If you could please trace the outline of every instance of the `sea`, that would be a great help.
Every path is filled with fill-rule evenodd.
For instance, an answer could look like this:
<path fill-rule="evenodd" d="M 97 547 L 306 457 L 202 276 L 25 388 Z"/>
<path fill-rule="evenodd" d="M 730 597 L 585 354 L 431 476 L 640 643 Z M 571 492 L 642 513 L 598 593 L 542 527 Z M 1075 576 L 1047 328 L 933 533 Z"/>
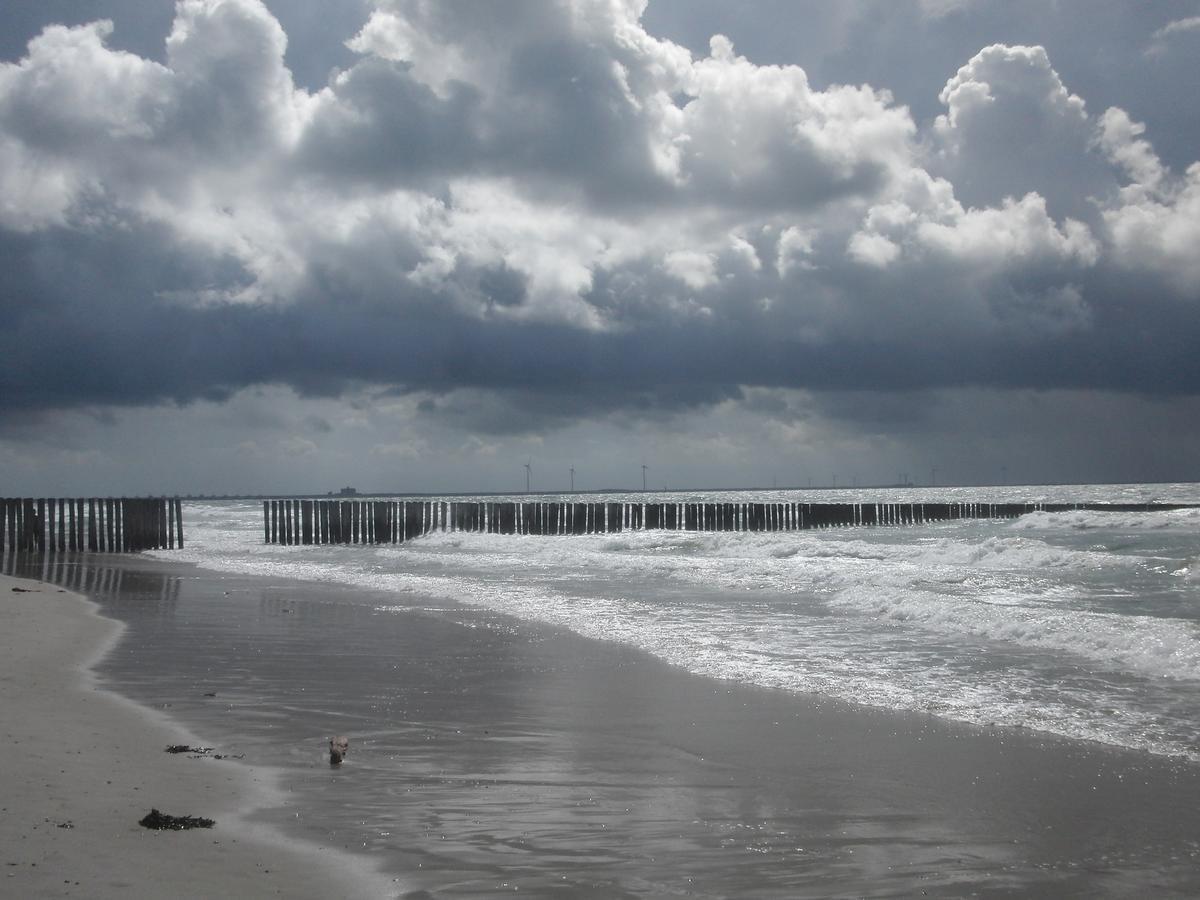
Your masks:
<path fill-rule="evenodd" d="M 529 495 L 533 501 L 711 502 L 1196 503 L 1196 508 L 1149 512 L 1032 512 L 1017 518 L 749 533 L 652 530 L 554 536 L 435 532 L 399 545 L 288 546 L 265 544 L 261 501 L 186 501 L 183 549 L 22 572 L 83 589 L 130 629 L 99 671 L 112 688 L 170 713 L 215 743 L 215 752 L 275 767 L 293 802 L 263 818 L 300 836 L 358 853 L 397 876 L 397 897 L 487 897 L 516 892 L 538 897 L 1123 896 L 1153 888 L 1166 897 L 1200 890 L 1200 841 L 1190 824 L 1200 783 L 1200 483 Z M 352 738 L 347 763 L 331 771 L 324 742 L 339 732 Z"/>
<path fill-rule="evenodd" d="M 378 610 L 402 612 L 436 600 L 568 630 L 582 636 L 629 645 L 694 674 L 895 710 L 917 711 L 968 723 L 1026 728 L 1200 762 L 1200 483 L 1040 487 L 706 492 L 695 494 L 532 495 L 531 501 L 692 502 L 1196 503 L 1198 508 L 1157 512 L 1035 512 L 1016 519 L 967 519 L 900 527 L 853 527 L 766 533 L 645 530 L 581 536 L 533 536 L 437 532 L 400 546 L 266 546 L 260 502 L 188 503 L 187 548 L 157 555 L 218 571 L 349 585 L 381 592 L 390 598 Z"/>

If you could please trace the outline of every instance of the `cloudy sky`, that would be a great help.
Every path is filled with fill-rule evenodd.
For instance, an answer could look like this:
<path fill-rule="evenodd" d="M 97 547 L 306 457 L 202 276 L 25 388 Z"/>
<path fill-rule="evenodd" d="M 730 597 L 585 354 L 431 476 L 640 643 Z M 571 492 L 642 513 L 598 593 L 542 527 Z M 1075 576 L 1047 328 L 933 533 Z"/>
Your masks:
<path fill-rule="evenodd" d="M 888 483 L 906 474 L 919 484 L 1200 479 L 1200 0 L 666 0 L 45 0 L 0 2 L 0 494 L 251 492 L 521 490 L 529 460 L 537 489 L 592 488 L 640 486 L 643 461 L 653 487 Z"/>

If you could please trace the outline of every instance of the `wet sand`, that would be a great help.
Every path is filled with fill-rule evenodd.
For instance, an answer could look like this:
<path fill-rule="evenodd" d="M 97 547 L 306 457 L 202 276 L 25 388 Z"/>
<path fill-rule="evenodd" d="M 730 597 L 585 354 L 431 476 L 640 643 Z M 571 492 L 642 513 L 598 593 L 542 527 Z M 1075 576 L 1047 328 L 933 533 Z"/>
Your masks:
<path fill-rule="evenodd" d="M 89 670 L 118 641 L 124 629 L 120 623 L 100 616 L 85 598 L 44 583 L 0 576 L 0 685 L 3 691 L 3 761 L 0 765 L 0 896 L 116 898 L 143 897 L 381 897 L 396 893 L 390 879 L 366 874 L 361 860 L 351 860 L 331 849 L 303 845 L 275 830 L 248 822 L 243 815 L 258 805 L 282 802 L 270 773 L 232 761 L 167 754 L 164 747 L 174 744 L 204 745 L 200 738 L 164 717 L 97 686 Z M 149 831 L 137 823 L 153 808 L 175 816 L 190 815 L 216 819 L 214 828 L 183 831 Z"/>
<path fill-rule="evenodd" d="M 63 567 L 60 579 L 97 597 L 106 613 L 128 623 L 129 635 L 98 669 L 104 678 L 144 704 L 169 711 L 231 751 L 280 769 L 288 803 L 253 816 L 318 845 L 355 850 L 430 897 L 488 897 L 516 890 L 533 897 L 1104 897 L 1200 895 L 1200 765 L 1019 731 L 961 726 L 929 716 L 891 713 L 695 677 L 630 649 L 460 607 L 324 584 L 255 579 L 141 558 Z M 336 774 L 321 760 L 321 738 L 334 730 L 351 734 L 351 756 Z"/>

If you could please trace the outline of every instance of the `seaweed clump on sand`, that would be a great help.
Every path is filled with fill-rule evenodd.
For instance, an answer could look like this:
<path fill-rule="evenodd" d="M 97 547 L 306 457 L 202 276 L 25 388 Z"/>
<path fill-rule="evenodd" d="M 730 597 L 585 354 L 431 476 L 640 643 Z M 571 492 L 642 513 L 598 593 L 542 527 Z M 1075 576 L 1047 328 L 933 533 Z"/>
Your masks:
<path fill-rule="evenodd" d="M 138 822 L 143 827 L 156 830 L 186 830 L 196 828 L 210 828 L 215 825 L 215 821 L 207 818 L 190 816 L 175 816 L 163 813 L 153 808 L 150 812 Z"/>

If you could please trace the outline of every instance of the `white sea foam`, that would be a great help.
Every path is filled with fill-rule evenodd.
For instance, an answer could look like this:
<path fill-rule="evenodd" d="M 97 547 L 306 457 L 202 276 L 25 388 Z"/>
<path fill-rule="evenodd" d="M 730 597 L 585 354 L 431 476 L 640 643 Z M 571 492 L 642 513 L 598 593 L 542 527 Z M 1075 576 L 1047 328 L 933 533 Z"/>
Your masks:
<path fill-rule="evenodd" d="M 891 586 L 875 584 L 849 587 L 837 593 L 830 603 L 841 607 L 870 613 L 893 623 L 915 623 L 947 635 L 969 635 L 1072 654 L 1100 668 L 1200 682 L 1200 639 L 1193 621 L 1070 610 L 1058 611 L 1041 606 L 979 598 L 971 599 L 927 591 L 909 584 Z"/>
<path fill-rule="evenodd" d="M 1057 531 L 1064 529 L 1084 530 L 1103 529 L 1128 531 L 1152 529 L 1156 530 L 1176 528 L 1193 530 L 1200 525 L 1200 507 L 1183 509 L 1143 512 L 1114 512 L 1091 510 L 1079 510 L 1060 512 L 1033 512 L 1014 520 L 1008 527 L 1013 530 L 1032 530 L 1045 529 Z"/>

